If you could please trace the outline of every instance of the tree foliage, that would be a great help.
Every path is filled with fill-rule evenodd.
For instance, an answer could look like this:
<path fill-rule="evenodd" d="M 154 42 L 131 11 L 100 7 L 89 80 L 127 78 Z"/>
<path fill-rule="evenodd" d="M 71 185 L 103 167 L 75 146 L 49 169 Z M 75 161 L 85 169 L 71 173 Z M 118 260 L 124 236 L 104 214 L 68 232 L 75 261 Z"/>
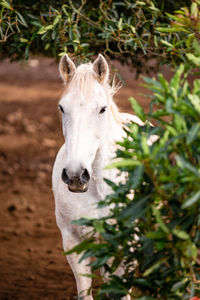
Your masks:
<path fill-rule="evenodd" d="M 13 59 L 23 58 L 27 59 L 30 53 L 40 53 L 51 56 L 57 57 L 64 53 L 69 52 L 82 60 L 100 52 L 116 58 L 124 62 L 131 62 L 139 71 L 146 66 L 141 61 L 154 57 L 162 60 L 162 63 L 167 62 L 179 63 L 181 61 L 187 62 L 186 53 L 194 53 L 197 57 L 200 53 L 199 39 L 200 31 L 200 25 L 199 0 L 193 0 L 190 8 L 191 1 L 153 1 L 149 0 L 139 1 L 122 0 L 90 1 L 85 0 L 69 1 L 38 1 L 2 0 L 0 3 L 1 7 L 0 26 L 0 48 L 1 57 L 9 56 Z"/>

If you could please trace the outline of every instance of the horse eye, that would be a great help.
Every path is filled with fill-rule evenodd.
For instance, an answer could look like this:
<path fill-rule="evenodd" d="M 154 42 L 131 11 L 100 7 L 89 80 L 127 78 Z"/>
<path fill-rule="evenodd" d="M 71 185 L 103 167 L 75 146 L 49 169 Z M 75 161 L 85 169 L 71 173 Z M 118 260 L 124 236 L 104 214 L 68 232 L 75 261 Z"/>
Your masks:
<path fill-rule="evenodd" d="M 58 107 L 63 114 L 64 112 L 64 110 L 62 106 L 60 105 L 58 105 Z"/>
<path fill-rule="evenodd" d="M 99 113 L 100 114 L 102 114 L 106 111 L 107 107 L 108 106 L 103 106 L 105 107 L 102 107 Z"/>

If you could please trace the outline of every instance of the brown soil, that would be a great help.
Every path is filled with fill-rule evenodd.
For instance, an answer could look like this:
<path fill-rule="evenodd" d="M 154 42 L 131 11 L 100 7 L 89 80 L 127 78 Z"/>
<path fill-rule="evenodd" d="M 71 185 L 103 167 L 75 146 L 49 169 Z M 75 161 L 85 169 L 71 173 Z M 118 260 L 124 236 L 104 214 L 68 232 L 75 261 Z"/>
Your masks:
<path fill-rule="evenodd" d="M 57 106 L 58 101 L 63 89 L 63 85 L 59 76 L 56 63 L 50 59 L 31 59 L 28 64 L 10 63 L 6 60 L 0 63 L 0 189 L 0 279 L 0 300 L 26 299 L 41 300 L 47 299 L 66 300 L 76 299 L 76 290 L 74 278 L 63 254 L 61 236 L 55 222 L 54 211 L 54 201 L 51 189 L 51 170 L 57 152 L 63 141 Z M 127 100 L 133 94 L 147 110 L 148 102 L 143 96 L 136 94 L 144 92 L 133 74 L 126 68 L 118 65 L 121 73 L 128 84 L 120 90 L 116 97 L 116 102 L 123 111 L 130 111 L 130 105 Z"/>

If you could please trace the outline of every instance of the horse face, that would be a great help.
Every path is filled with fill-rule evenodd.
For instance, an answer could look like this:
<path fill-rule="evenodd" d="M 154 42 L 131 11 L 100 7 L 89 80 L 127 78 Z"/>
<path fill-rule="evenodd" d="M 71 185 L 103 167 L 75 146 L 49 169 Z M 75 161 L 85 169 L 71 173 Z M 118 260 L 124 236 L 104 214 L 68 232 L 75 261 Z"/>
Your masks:
<path fill-rule="evenodd" d="M 93 65 L 82 65 L 76 70 L 73 63 L 67 56 L 65 59 L 65 68 L 67 71 L 66 77 L 63 73 L 64 68 L 62 62 L 61 63 L 60 70 L 63 78 L 67 81 L 69 81 L 69 85 L 59 104 L 60 109 L 62 113 L 62 120 L 63 132 L 65 139 L 66 157 L 66 161 L 61 174 L 62 180 L 67 184 L 70 191 L 73 192 L 86 192 L 88 188 L 90 179 L 92 174 L 92 165 L 98 150 L 102 145 L 108 121 L 108 115 L 109 105 L 103 80 L 107 80 L 108 72 L 107 64 L 104 58 L 100 57 L 95 61 Z M 102 67 L 102 63 L 107 65 L 103 66 Z"/>

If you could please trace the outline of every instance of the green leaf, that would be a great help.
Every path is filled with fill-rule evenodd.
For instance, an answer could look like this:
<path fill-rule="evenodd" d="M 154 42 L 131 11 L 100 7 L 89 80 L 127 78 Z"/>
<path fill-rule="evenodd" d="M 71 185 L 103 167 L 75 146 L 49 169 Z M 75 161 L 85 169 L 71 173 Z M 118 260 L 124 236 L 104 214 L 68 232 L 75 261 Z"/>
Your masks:
<path fill-rule="evenodd" d="M 196 248 L 198 247 L 194 244 L 196 243 L 190 243 L 192 242 L 188 243 L 187 247 L 186 252 L 187 257 L 191 258 L 192 257 L 195 261 L 198 256 L 199 248 L 200 247 Z"/>
<path fill-rule="evenodd" d="M 28 26 L 23 16 L 17 11 L 16 10 L 16 14 L 17 14 L 19 18 L 18 19 L 20 23 L 24 26 L 28 28 Z"/>
<path fill-rule="evenodd" d="M 120 296 L 124 296 L 128 293 L 127 289 L 126 289 L 121 285 L 117 285 L 116 283 L 112 284 L 112 283 L 108 285 L 103 285 L 101 289 L 98 292 L 99 295 L 111 293 L 111 294 L 115 294 L 119 296 L 120 294 Z M 103 299 L 102 297 L 101 299 Z"/>
<path fill-rule="evenodd" d="M 170 47 L 173 48 L 173 45 L 165 40 L 161 39 L 160 42 L 165 45 Z"/>
<path fill-rule="evenodd" d="M 189 34 L 187 40 L 186 41 L 186 45 L 188 48 L 192 46 L 191 45 L 195 37 L 195 33 L 191 33 L 193 34 Z M 186 57 L 188 55 L 186 52 Z M 188 59 L 190 59 L 189 56 Z"/>
<path fill-rule="evenodd" d="M 4 0 L 0 2 L 0 5 L 8 9 L 11 9 L 11 5 L 6 1 Z"/>
<path fill-rule="evenodd" d="M 169 84 L 162 74 L 159 74 L 158 77 L 163 88 L 164 88 L 165 92 L 168 92 L 169 90 Z"/>
<path fill-rule="evenodd" d="M 147 5 L 146 4 L 145 2 L 141 1 L 136 1 L 137 4 L 143 6 Z"/>
<path fill-rule="evenodd" d="M 45 46 L 45 50 L 48 50 L 50 46 L 50 43 L 47 43 Z"/>
<path fill-rule="evenodd" d="M 20 42 L 23 43 L 27 43 L 28 41 L 28 40 L 24 38 L 20 38 Z"/>
<path fill-rule="evenodd" d="M 162 27 L 156 27 L 155 29 L 160 32 L 167 32 L 165 33 L 170 32 L 168 33 L 173 32 L 177 32 L 177 29 L 172 27 L 166 27 L 168 28 Z M 170 46 L 172 46 L 171 43 Z"/>
<path fill-rule="evenodd" d="M 55 27 L 59 22 L 61 18 L 61 17 L 60 13 L 59 15 L 57 15 L 53 22 L 53 27 Z"/>
<path fill-rule="evenodd" d="M 144 122 L 146 121 L 146 117 L 144 112 L 142 108 L 138 103 L 132 96 L 130 99 L 129 97 L 129 100 L 131 103 L 133 109 L 136 115 Z"/>
<path fill-rule="evenodd" d="M 188 278 L 184 278 L 184 280 L 179 281 L 174 284 L 173 285 L 171 289 L 173 291 L 175 291 L 179 289 L 184 285 L 185 285 L 186 282 L 188 282 Z"/>
<path fill-rule="evenodd" d="M 163 240 L 158 240 L 160 241 L 156 241 L 155 244 L 157 250 L 162 250 L 163 249 L 165 245 L 165 241 Z"/>
<path fill-rule="evenodd" d="M 133 159 L 125 159 L 121 160 L 114 162 L 104 168 L 107 169 L 116 168 L 129 167 L 133 167 L 140 166 L 142 163 L 139 161 L 137 161 Z"/>
<path fill-rule="evenodd" d="M 100 233 L 106 232 L 105 231 L 103 224 L 103 221 L 101 220 L 94 220 L 93 223 L 93 225 L 96 231 Z"/>
<path fill-rule="evenodd" d="M 198 169 L 187 161 L 182 157 L 180 155 L 176 155 L 175 158 L 179 167 L 183 169 L 185 169 L 191 172 L 197 176 L 199 179 L 200 177 L 200 173 Z"/>
<path fill-rule="evenodd" d="M 91 239 L 86 239 L 79 244 L 74 247 L 70 250 L 66 252 L 64 252 L 64 255 L 68 255 L 74 252 L 78 253 L 79 254 L 83 251 L 88 247 L 88 249 L 91 244 Z"/>
<path fill-rule="evenodd" d="M 197 111 L 199 114 L 200 112 L 200 97 L 197 95 L 193 94 L 189 94 L 188 97 L 188 98 L 193 105 Z"/>
<path fill-rule="evenodd" d="M 118 27 L 121 32 L 122 29 L 122 18 L 120 18 L 118 23 Z"/>
<path fill-rule="evenodd" d="M 190 145 L 197 137 L 200 132 L 200 125 L 199 123 L 195 123 L 191 128 L 188 133 L 187 136 L 186 141 L 187 145 Z"/>
<path fill-rule="evenodd" d="M 148 276 L 154 271 L 158 268 L 159 268 L 161 264 L 162 264 L 169 259 L 167 258 L 169 257 L 165 257 L 161 259 L 152 266 L 146 270 L 143 274 L 144 277 Z"/>
<path fill-rule="evenodd" d="M 134 35 L 136 32 L 136 30 L 134 26 L 130 25 L 131 30 Z"/>
<path fill-rule="evenodd" d="M 38 34 L 42 35 L 43 34 L 47 32 L 49 30 L 53 28 L 53 25 L 50 25 L 46 26 L 42 26 L 37 33 Z"/>
<path fill-rule="evenodd" d="M 171 18 L 179 23 L 179 22 L 184 24 L 185 22 L 184 18 L 180 17 L 181 16 L 174 15 L 167 13 L 165 14 L 170 18 Z"/>
<path fill-rule="evenodd" d="M 78 274 L 84 277 L 98 279 L 98 276 L 96 274 L 92 273 L 80 273 Z"/>
<path fill-rule="evenodd" d="M 144 86 L 149 88 L 150 90 L 154 91 L 158 91 L 162 93 L 163 91 L 163 89 L 160 83 L 160 82 L 157 81 L 157 80 L 147 77 L 144 76 L 142 77 L 144 81 L 148 83 L 150 85 L 144 85 Z"/>
<path fill-rule="evenodd" d="M 137 187 L 139 184 L 142 178 L 144 171 L 144 165 L 140 164 L 142 165 L 137 166 L 134 171 L 133 174 L 133 178 L 131 182 L 131 188 L 133 189 L 137 188 Z"/>
<path fill-rule="evenodd" d="M 139 199 L 140 200 L 133 200 L 130 205 L 126 206 L 122 211 L 121 209 L 120 215 L 118 218 L 119 220 L 123 220 L 127 218 L 129 218 L 130 219 L 126 222 L 130 223 L 130 221 L 133 221 L 138 218 L 142 216 L 146 208 L 145 206 L 148 200 L 149 200 L 149 196 L 148 195 L 144 197 Z"/>
<path fill-rule="evenodd" d="M 160 209 L 158 209 L 154 206 L 153 205 L 152 209 L 155 216 L 156 220 L 159 225 L 159 226 L 163 231 L 164 232 L 167 234 L 169 234 L 169 230 L 165 223 L 164 222 L 161 216 L 161 214 L 159 210 Z"/>
<path fill-rule="evenodd" d="M 103 257 L 99 258 L 96 260 L 90 263 L 89 265 L 92 267 L 92 266 L 96 268 L 95 269 L 101 268 L 103 266 L 107 263 L 110 258 L 110 255 L 104 255 Z"/>
<path fill-rule="evenodd" d="M 93 218 L 91 217 L 86 216 L 81 218 L 80 219 L 71 221 L 71 224 L 76 224 L 82 226 L 82 225 L 91 226 L 92 224 L 92 222 Z"/>
<path fill-rule="evenodd" d="M 194 53 L 196 56 L 200 56 L 200 49 L 199 40 L 195 37 L 192 41 L 192 45 L 194 50 Z"/>
<path fill-rule="evenodd" d="M 198 67 L 200 67 L 200 57 L 198 57 L 191 53 L 187 53 L 186 55 L 189 60 Z"/>
<path fill-rule="evenodd" d="M 173 136 L 177 136 L 178 134 L 177 130 L 172 126 L 168 125 L 166 125 L 166 128 L 169 133 Z"/>
<path fill-rule="evenodd" d="M 146 236 L 149 238 L 153 239 L 158 240 L 162 239 L 166 237 L 166 235 L 163 231 L 159 230 L 160 231 L 156 231 L 148 232 Z"/>
<path fill-rule="evenodd" d="M 145 156 L 149 156 L 150 152 L 150 151 L 147 141 L 147 137 L 144 135 L 142 135 L 141 138 L 141 145 L 143 152 Z"/>
<path fill-rule="evenodd" d="M 177 70 L 175 74 L 172 78 L 170 82 L 170 86 L 174 87 L 176 91 L 177 89 L 178 91 L 179 85 L 180 87 L 180 82 L 181 76 L 183 73 L 185 68 L 183 64 L 181 64 Z"/>
<path fill-rule="evenodd" d="M 192 2 L 191 6 L 190 10 L 191 8 L 191 14 L 195 19 L 197 17 L 198 13 L 198 8 L 197 3 L 193 2 Z"/>
<path fill-rule="evenodd" d="M 195 81 L 194 79 L 193 85 L 193 89 L 192 93 L 195 94 L 200 94 L 200 79 L 196 79 Z"/>
<path fill-rule="evenodd" d="M 182 208 L 184 208 L 182 209 L 187 208 L 194 204 L 198 201 L 200 200 L 200 191 L 197 191 L 197 192 L 193 194 L 193 195 L 186 199 L 187 200 L 183 203 Z"/>
<path fill-rule="evenodd" d="M 175 236 L 183 240 L 187 240 L 191 238 L 190 237 L 185 231 L 177 229 L 173 229 L 172 232 Z"/>
<path fill-rule="evenodd" d="M 141 288 L 146 287 L 151 287 L 151 283 L 146 279 L 142 278 L 135 278 L 134 276 L 133 281 L 133 286 L 139 286 L 140 288 L 143 287 Z"/>
<path fill-rule="evenodd" d="M 176 115 L 174 111 L 174 121 L 175 129 L 178 131 L 176 132 L 183 133 L 187 133 L 187 127 L 186 122 L 184 117 L 178 114 L 177 113 Z"/>

